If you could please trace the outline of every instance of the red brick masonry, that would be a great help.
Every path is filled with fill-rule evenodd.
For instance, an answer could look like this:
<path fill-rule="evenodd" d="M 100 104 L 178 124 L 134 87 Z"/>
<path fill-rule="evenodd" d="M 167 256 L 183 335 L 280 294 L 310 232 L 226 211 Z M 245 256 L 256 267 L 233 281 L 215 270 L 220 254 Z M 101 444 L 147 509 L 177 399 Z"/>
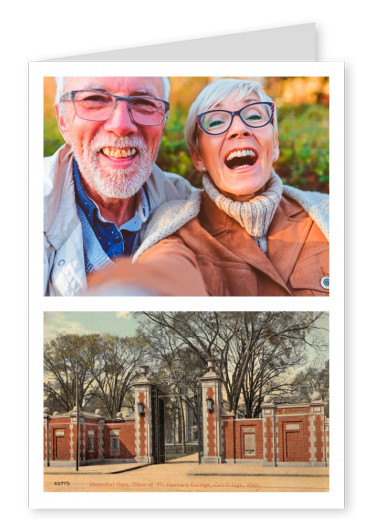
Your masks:
<path fill-rule="evenodd" d="M 79 451 L 81 464 L 94 461 L 113 460 L 133 460 L 136 454 L 135 445 L 135 419 L 118 419 L 106 420 L 95 414 L 80 414 L 80 440 Z M 76 461 L 76 414 L 66 414 L 45 418 L 44 431 L 44 460 L 49 456 L 49 461 Z M 111 438 L 118 440 L 111 447 Z M 47 432 L 49 436 L 49 443 L 47 446 Z"/>
<path fill-rule="evenodd" d="M 329 461 L 329 422 L 324 415 L 324 403 L 319 401 L 308 404 L 290 405 L 276 405 L 270 401 L 262 404 L 263 418 L 251 419 L 236 419 L 233 413 L 223 413 L 220 418 L 222 429 L 222 441 L 217 441 L 216 423 L 220 408 L 215 403 L 216 398 L 213 387 L 208 387 L 206 396 L 212 399 L 214 404 L 213 412 L 205 411 L 207 418 L 207 445 L 208 457 L 219 455 L 224 462 L 245 461 L 262 463 L 267 466 L 297 463 L 308 463 L 312 466 L 326 466 Z M 109 461 L 133 461 L 136 457 L 136 444 L 135 421 L 133 417 L 106 420 L 102 415 L 80 412 L 80 442 L 79 451 L 81 464 Z M 76 462 L 76 415 L 73 411 L 65 414 L 44 415 L 44 460 L 51 462 Z M 139 417 L 140 456 L 147 456 L 146 432 L 147 416 L 152 413 L 146 409 L 145 394 L 141 392 L 138 399 L 144 403 L 145 414 Z"/>
<path fill-rule="evenodd" d="M 313 465 L 322 466 L 327 464 L 329 460 L 329 434 L 328 421 L 323 414 L 323 404 L 310 404 L 288 405 L 280 406 L 271 404 L 264 407 L 265 417 L 258 419 L 235 419 L 233 414 L 226 414 L 222 416 L 222 457 L 224 461 L 255 461 L 270 465 L 286 463 L 309 463 Z M 277 453 L 275 455 L 275 444 Z"/>

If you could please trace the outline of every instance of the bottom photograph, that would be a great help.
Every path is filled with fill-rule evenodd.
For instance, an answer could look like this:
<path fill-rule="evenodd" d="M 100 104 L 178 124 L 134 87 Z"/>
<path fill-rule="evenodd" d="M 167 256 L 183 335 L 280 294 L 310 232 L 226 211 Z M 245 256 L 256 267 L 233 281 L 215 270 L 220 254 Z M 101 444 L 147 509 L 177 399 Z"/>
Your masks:
<path fill-rule="evenodd" d="M 327 312 L 217 312 L 213 311 L 129 312 L 44 312 L 44 380 L 43 401 L 44 492 L 329 492 L 329 316 Z"/>

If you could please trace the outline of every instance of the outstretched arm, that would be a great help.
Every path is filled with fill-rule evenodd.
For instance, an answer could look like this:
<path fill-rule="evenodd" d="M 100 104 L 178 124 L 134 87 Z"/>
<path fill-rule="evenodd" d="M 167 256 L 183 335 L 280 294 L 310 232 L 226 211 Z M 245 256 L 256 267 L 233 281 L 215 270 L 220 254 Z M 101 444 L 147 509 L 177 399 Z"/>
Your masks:
<path fill-rule="evenodd" d="M 130 295 L 183 296 L 204 296 L 208 295 L 195 255 L 176 236 L 164 239 L 144 253 L 138 262 L 134 263 L 128 258 L 119 259 L 114 266 L 88 276 L 88 288 L 87 295 Z"/>

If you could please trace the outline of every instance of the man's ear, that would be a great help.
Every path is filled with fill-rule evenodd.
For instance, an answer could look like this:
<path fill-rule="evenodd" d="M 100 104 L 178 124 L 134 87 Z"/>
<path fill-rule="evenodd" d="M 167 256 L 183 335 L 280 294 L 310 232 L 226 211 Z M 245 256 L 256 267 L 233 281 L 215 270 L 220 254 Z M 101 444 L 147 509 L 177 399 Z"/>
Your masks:
<path fill-rule="evenodd" d="M 67 125 L 65 116 L 65 112 L 60 109 L 60 105 L 59 104 L 55 104 L 55 110 L 58 127 L 60 132 L 66 143 L 70 145 L 71 141 L 70 142 L 70 137 L 69 130 Z"/>
<path fill-rule="evenodd" d="M 197 171 L 202 172 L 202 167 L 206 165 L 205 164 L 200 154 L 195 150 L 191 147 L 190 149 L 190 153 L 192 160 L 193 163 Z"/>

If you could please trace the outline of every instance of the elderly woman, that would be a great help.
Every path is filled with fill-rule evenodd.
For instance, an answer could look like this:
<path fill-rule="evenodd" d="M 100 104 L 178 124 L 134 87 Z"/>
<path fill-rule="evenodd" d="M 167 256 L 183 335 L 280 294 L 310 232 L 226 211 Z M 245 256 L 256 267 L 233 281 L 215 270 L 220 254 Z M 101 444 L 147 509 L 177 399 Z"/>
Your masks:
<path fill-rule="evenodd" d="M 267 96 L 258 82 L 244 80 L 222 79 L 210 84 L 201 92 L 191 107 L 186 124 L 186 138 L 195 168 L 203 174 L 203 191 L 200 197 L 185 203 L 175 202 L 161 206 L 155 213 L 151 221 L 151 230 L 146 229 L 142 243 L 133 260 L 139 265 L 116 266 L 114 281 L 121 278 L 149 292 L 163 295 L 302 296 L 326 296 L 329 292 L 328 196 L 317 192 L 304 192 L 284 185 L 273 169 L 273 163 L 278 159 L 279 149 L 276 108 L 271 98 Z"/>

